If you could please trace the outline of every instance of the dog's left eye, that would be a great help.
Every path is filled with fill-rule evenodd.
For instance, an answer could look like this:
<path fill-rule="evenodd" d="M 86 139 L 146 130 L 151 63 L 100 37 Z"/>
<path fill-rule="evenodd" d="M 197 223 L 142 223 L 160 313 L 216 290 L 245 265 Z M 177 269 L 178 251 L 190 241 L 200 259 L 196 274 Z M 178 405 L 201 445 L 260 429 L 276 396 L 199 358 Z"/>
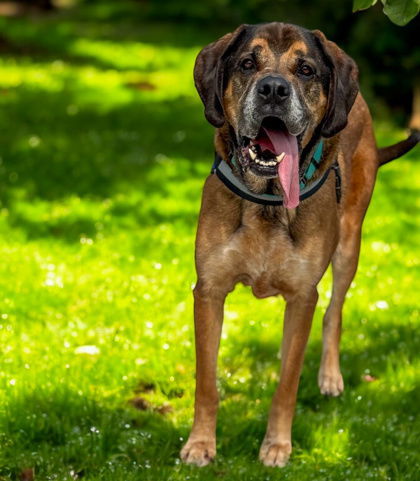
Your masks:
<path fill-rule="evenodd" d="M 306 64 L 301 64 L 298 69 L 297 71 L 298 75 L 308 78 L 314 76 L 315 72 L 313 68 L 310 65 Z"/>
<path fill-rule="evenodd" d="M 247 71 L 251 70 L 255 68 L 255 64 L 253 60 L 249 58 L 243 59 L 240 65 L 242 69 L 243 70 L 247 70 Z"/>

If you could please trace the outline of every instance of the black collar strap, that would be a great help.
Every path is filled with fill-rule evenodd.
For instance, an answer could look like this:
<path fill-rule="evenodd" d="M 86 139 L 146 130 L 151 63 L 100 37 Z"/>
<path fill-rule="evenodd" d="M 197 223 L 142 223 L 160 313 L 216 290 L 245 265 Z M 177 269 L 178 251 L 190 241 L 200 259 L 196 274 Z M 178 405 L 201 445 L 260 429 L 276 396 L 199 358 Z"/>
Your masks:
<path fill-rule="evenodd" d="M 283 196 L 271 194 L 257 194 L 250 191 L 246 186 L 232 171 L 231 167 L 215 152 L 215 163 L 212 170 L 218 177 L 232 192 L 245 199 L 252 202 L 264 205 L 283 205 Z M 340 203 L 341 193 L 341 179 L 339 166 L 337 160 L 333 165 L 329 167 L 323 175 L 312 183 L 301 188 L 299 198 L 301 202 L 314 194 L 320 189 L 327 179 L 332 168 L 336 175 L 336 194 L 337 202 Z"/>

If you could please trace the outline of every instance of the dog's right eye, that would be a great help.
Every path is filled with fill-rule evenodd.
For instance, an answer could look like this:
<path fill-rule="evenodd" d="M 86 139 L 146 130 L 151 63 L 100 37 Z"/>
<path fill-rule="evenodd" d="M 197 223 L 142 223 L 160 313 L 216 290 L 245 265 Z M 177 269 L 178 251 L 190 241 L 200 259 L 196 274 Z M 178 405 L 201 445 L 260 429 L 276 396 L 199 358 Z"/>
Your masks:
<path fill-rule="evenodd" d="M 255 65 L 254 61 L 250 58 L 243 59 L 240 65 L 242 70 L 247 71 L 249 71 L 255 69 Z"/>

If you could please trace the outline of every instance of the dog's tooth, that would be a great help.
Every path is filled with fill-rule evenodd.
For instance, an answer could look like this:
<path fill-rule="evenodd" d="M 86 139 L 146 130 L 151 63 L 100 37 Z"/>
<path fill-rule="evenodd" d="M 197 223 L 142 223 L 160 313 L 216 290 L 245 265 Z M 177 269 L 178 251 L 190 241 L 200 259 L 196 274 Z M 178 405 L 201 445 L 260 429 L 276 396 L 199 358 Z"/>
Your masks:
<path fill-rule="evenodd" d="M 251 159 L 255 161 L 256 157 L 257 157 L 255 153 L 250 149 L 252 148 L 249 148 L 249 154 L 251 158 Z"/>
<path fill-rule="evenodd" d="M 284 153 L 286 152 L 283 152 L 277 156 L 276 155 L 276 159 L 277 163 L 280 163 L 282 161 L 286 154 Z"/>

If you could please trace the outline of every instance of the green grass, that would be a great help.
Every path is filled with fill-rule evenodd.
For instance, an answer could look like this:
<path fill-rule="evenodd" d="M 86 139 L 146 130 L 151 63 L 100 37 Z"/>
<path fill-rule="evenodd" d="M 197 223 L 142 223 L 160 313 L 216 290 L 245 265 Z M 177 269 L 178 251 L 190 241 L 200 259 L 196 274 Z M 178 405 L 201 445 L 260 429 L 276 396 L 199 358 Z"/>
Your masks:
<path fill-rule="evenodd" d="M 290 464 L 281 471 L 262 467 L 256 457 L 264 433 L 268 407 L 276 385 L 284 303 L 281 299 L 256 300 L 245 287 L 239 287 L 228 297 L 219 368 L 221 403 L 218 427 L 218 460 L 204 470 L 180 465 L 178 453 L 187 436 L 192 418 L 194 371 L 191 287 L 195 281 L 193 262 L 194 235 L 202 185 L 212 162 L 211 128 L 206 124 L 190 75 L 198 47 L 208 41 L 209 32 L 158 25 L 122 29 L 125 23 L 72 12 L 45 18 L 0 21 L 2 38 L 7 42 L 0 59 L 0 202 L 0 288 L 3 296 L 0 306 L 0 480 L 17 480 L 25 468 L 35 468 L 36 480 L 84 479 L 88 481 L 173 480 L 387 480 L 414 481 L 419 479 L 419 421 L 420 389 L 418 279 L 420 234 L 418 228 L 419 150 L 382 169 L 365 225 L 360 267 L 346 303 L 341 363 L 347 390 L 339 400 L 321 397 L 316 381 L 321 349 L 321 321 L 330 293 L 329 275 L 321 284 L 319 301 L 302 377 L 294 426 L 294 451 Z M 376 126 L 381 146 L 404 137 L 390 122 Z M 146 410 L 134 409 L 130 399 L 143 398 Z M 80 352 L 82 346 L 95 346 L 93 355 Z M 377 379 L 366 383 L 366 373 Z"/>

